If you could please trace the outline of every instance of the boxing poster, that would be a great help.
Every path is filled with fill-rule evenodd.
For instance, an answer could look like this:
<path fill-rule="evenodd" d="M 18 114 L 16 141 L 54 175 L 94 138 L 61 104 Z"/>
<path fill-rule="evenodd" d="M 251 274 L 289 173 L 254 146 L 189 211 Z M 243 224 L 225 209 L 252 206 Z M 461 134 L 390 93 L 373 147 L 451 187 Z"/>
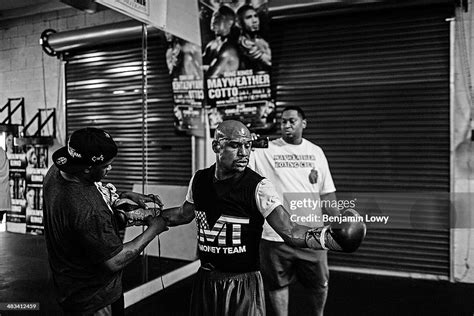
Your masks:
<path fill-rule="evenodd" d="M 22 233 L 26 233 L 26 201 L 25 197 L 26 187 L 26 174 L 27 160 L 26 155 L 20 147 L 16 146 L 13 135 L 9 135 L 7 138 L 7 156 L 9 160 L 9 176 L 11 200 L 11 209 L 6 215 L 6 230 L 10 232 Z"/>
<path fill-rule="evenodd" d="M 166 58 L 167 67 L 172 80 L 172 87 L 174 103 L 174 118 L 176 131 L 195 135 L 202 134 L 202 109 L 204 97 L 202 61 L 201 51 L 199 46 L 168 33 L 165 33 L 167 43 Z"/>
<path fill-rule="evenodd" d="M 43 212 L 42 207 L 43 203 L 42 199 L 43 193 L 43 181 L 48 169 L 47 162 L 48 164 L 48 154 L 49 150 L 47 145 L 35 144 L 27 147 L 26 154 L 27 161 L 26 172 L 26 185 L 25 198 L 26 202 L 25 206 L 26 222 L 26 232 L 32 234 L 43 234 L 44 230 L 43 221 Z"/>
<path fill-rule="evenodd" d="M 271 50 L 268 41 L 268 28 L 269 24 L 267 0 L 198 0 L 202 48 L 202 62 L 203 66 L 206 103 L 210 107 L 209 114 L 210 128 L 214 128 L 225 119 L 236 119 L 241 121 L 251 129 L 261 131 L 270 130 L 275 124 L 275 106 L 271 96 L 270 74 L 271 66 Z"/>
<path fill-rule="evenodd" d="M 49 149 L 48 144 L 37 144 L 34 138 L 12 138 L 9 142 L 7 138 L 7 156 L 9 160 L 10 176 L 10 191 L 12 204 L 11 209 L 7 214 L 6 222 L 6 228 L 8 232 L 25 233 L 38 235 L 44 233 L 42 202 L 43 192 L 43 181 L 48 169 L 48 165 Z"/>

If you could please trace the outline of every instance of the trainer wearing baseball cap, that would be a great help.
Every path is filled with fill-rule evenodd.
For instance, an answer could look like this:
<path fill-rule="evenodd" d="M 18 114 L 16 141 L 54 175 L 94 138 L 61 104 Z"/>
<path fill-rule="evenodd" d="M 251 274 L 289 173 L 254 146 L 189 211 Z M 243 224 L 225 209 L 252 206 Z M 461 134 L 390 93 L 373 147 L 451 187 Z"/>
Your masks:
<path fill-rule="evenodd" d="M 43 184 L 45 233 L 49 263 L 51 268 L 58 301 L 66 315 L 123 315 L 122 269 L 138 256 L 146 246 L 157 235 L 167 229 L 166 223 L 161 216 L 147 217 L 145 222 L 148 226 L 144 232 L 133 240 L 124 244 L 119 235 L 119 222 L 111 207 L 110 201 L 102 194 L 100 182 L 112 168 L 112 163 L 118 152 L 118 148 L 110 134 L 103 130 L 95 128 L 83 128 L 72 133 L 66 145 L 53 154 L 54 165 L 49 169 Z M 130 199 L 145 208 L 145 202 L 153 201 L 152 197 L 133 192 L 124 192 L 119 196 Z"/>
<path fill-rule="evenodd" d="M 80 129 L 74 132 L 68 140 L 67 145 L 56 151 L 53 155 L 54 164 L 63 172 L 70 174 L 75 174 L 89 167 L 101 165 L 106 162 L 111 162 L 116 156 L 118 152 L 117 145 L 109 134 L 103 130 L 95 128 L 89 128 Z"/>

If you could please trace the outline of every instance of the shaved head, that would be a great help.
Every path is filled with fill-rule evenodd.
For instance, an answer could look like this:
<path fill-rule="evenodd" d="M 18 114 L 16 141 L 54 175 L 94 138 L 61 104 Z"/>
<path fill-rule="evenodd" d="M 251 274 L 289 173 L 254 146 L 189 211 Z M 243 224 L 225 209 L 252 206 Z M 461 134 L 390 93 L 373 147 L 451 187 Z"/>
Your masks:
<path fill-rule="evenodd" d="M 251 140 L 251 135 L 249 130 L 244 124 L 239 121 L 233 120 L 226 120 L 219 124 L 215 131 L 215 139 L 218 140 L 222 139 L 237 140 L 246 139 Z"/>
<path fill-rule="evenodd" d="M 243 173 L 248 164 L 248 162 L 251 150 L 251 134 L 247 127 L 239 121 L 231 120 L 226 120 L 219 124 L 215 131 L 215 138 L 212 145 L 213 146 L 213 150 L 216 154 L 216 166 L 215 177 L 218 179 L 223 179 L 236 176 Z"/>

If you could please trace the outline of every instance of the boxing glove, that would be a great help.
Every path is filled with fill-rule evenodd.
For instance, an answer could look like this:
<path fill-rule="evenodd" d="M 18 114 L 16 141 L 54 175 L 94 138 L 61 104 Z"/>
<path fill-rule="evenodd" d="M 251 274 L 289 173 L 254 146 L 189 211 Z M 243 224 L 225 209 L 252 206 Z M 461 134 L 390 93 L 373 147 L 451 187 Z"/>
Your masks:
<path fill-rule="evenodd" d="M 126 198 L 121 198 L 114 201 L 112 207 L 114 211 L 120 227 L 133 226 L 139 226 L 146 225 L 145 217 L 152 216 L 159 216 L 161 212 L 161 207 L 156 207 L 157 205 L 151 202 L 147 203 L 148 208 L 146 209 L 141 208 L 138 204 L 131 200 Z"/>
<path fill-rule="evenodd" d="M 353 252 L 358 249 L 366 234 L 366 225 L 363 221 L 363 218 L 354 210 L 350 209 L 345 211 L 342 215 L 339 221 L 329 224 L 329 225 L 308 230 L 305 237 L 306 243 L 309 248 L 316 249 L 324 249 L 342 252 Z"/>

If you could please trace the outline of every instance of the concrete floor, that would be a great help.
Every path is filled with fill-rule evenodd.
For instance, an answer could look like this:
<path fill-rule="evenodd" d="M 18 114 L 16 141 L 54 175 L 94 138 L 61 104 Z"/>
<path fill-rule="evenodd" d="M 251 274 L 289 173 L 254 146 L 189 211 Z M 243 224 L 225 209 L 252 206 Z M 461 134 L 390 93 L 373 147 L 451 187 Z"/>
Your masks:
<path fill-rule="evenodd" d="M 0 302 L 31 302 L 40 303 L 40 312 L 25 312 L 24 315 L 61 315 L 61 311 L 55 301 L 51 276 L 48 264 L 46 248 L 44 240 L 42 236 L 25 235 L 6 232 L 0 232 Z M 0 311 L 0 316 L 8 315 L 6 311 Z M 10 312 L 11 315 L 18 315 L 24 313 L 16 312 Z"/>
<path fill-rule="evenodd" d="M 474 287 L 470 285 L 454 285 L 446 282 L 411 280 L 394 278 L 353 275 L 345 273 L 331 273 L 330 288 L 325 310 L 325 316 L 470 316 L 474 315 Z M 181 282 L 127 309 L 126 316 L 141 315 L 151 316 L 158 315 L 188 315 L 189 307 L 190 289 L 194 278 L 190 277 Z M 290 287 L 290 316 L 310 315 L 306 307 L 305 300 L 310 299 L 306 295 L 301 285 L 295 284 Z M 267 316 L 274 315 L 267 301 Z"/>
<path fill-rule="evenodd" d="M 332 272 L 325 316 L 362 315 L 412 315 L 417 316 L 432 315 L 474 316 L 474 284 L 454 284 L 449 282 L 416 280 L 336 272 Z M 55 301 L 48 264 L 44 240 L 42 236 L 37 236 L 0 232 L 0 303 L 9 302 L 39 302 L 41 307 L 39 312 L 12 312 L 0 311 L 0 315 L 61 315 L 61 311 Z M 193 277 L 191 276 L 140 302 L 127 308 L 126 315 L 188 315 L 190 294 Z M 308 315 L 305 302 L 308 298 L 300 285 L 296 284 L 292 286 L 290 315 Z M 133 287 L 140 273 L 136 267 L 132 266 L 124 274 L 124 285 L 125 289 Z M 152 266 L 151 274 L 155 276 L 158 271 L 167 272 L 175 266 L 183 266 L 181 261 L 165 260 L 160 263 L 160 267 Z M 139 265 L 139 260 L 135 263 Z"/>

